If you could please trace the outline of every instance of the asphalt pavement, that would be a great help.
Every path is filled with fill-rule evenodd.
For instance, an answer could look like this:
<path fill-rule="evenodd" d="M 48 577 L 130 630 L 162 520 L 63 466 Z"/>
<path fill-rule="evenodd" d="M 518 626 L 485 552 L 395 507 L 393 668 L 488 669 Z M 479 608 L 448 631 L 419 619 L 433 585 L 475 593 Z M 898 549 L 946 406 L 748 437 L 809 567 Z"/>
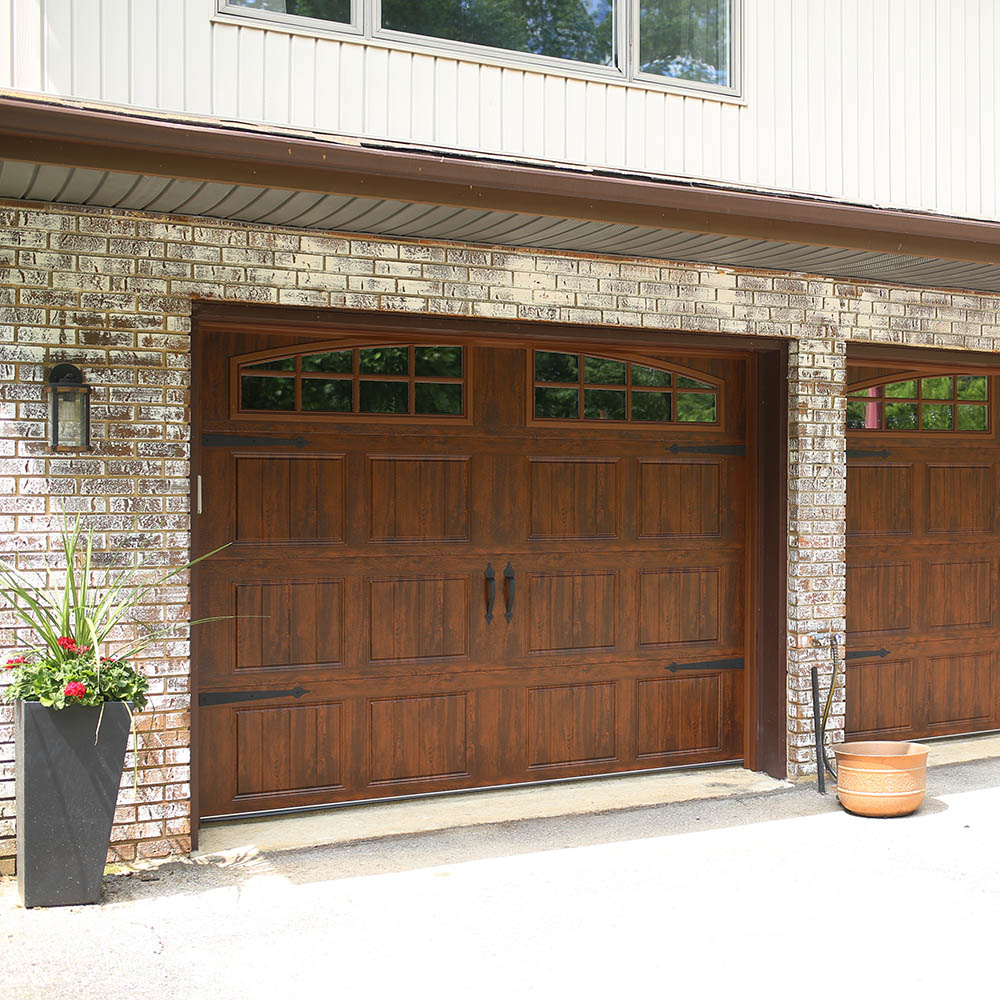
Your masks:
<path fill-rule="evenodd" d="M 255 1000 L 259 998 L 614 998 L 631 996 L 865 998 L 997 995 L 996 956 L 1000 909 L 1000 758 L 935 767 L 929 773 L 928 800 L 914 816 L 891 821 L 848 816 L 832 794 L 822 798 L 808 785 L 605 813 L 496 823 L 333 846 L 209 855 L 107 877 L 104 903 L 91 907 L 27 911 L 17 906 L 14 884 L 0 882 L 0 996 L 7 1000 L 95 997 L 110 1000 Z"/>

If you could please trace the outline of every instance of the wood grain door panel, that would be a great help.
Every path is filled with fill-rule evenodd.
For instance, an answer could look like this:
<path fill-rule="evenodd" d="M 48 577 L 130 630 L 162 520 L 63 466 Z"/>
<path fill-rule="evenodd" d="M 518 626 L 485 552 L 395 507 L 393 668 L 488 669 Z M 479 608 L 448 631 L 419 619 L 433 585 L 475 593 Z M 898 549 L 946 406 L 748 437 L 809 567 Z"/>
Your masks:
<path fill-rule="evenodd" d="M 200 460 L 207 491 L 199 538 L 204 549 L 232 542 L 193 574 L 196 616 L 233 616 L 204 626 L 198 639 L 200 813 L 213 816 L 742 757 L 744 670 L 731 668 L 744 655 L 746 604 L 745 360 L 684 358 L 682 362 L 724 382 L 723 423 L 717 427 L 616 425 L 598 422 L 552 427 L 528 420 L 525 348 L 467 346 L 469 418 L 463 422 L 325 423 L 304 413 L 301 432 L 286 415 L 278 431 L 265 418 L 237 419 L 215 399 L 231 358 L 269 347 L 261 335 L 226 334 L 207 344 L 201 393 L 210 399 Z"/>
<path fill-rule="evenodd" d="M 1000 480 L 1000 438 L 996 429 L 984 435 L 925 435 L 865 431 L 849 432 L 847 496 L 847 619 L 848 623 L 847 730 L 849 738 L 909 739 L 1000 728 L 997 650 L 1000 646 L 1000 611 L 996 605 L 1000 580 L 1000 518 L 996 502 Z M 991 378 L 990 397 L 996 399 L 997 380 Z"/>

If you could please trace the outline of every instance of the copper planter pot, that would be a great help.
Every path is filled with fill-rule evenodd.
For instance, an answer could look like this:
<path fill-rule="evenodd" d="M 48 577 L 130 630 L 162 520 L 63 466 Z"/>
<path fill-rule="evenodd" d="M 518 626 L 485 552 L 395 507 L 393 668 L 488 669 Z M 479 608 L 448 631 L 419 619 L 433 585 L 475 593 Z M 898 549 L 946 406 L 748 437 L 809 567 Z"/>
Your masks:
<path fill-rule="evenodd" d="M 890 817 L 907 815 L 916 810 L 923 801 L 926 791 L 926 767 L 928 748 L 915 743 L 891 741 L 871 741 L 839 744 L 833 747 L 837 762 L 838 780 L 838 796 L 845 809 L 859 815 L 873 817 Z"/>

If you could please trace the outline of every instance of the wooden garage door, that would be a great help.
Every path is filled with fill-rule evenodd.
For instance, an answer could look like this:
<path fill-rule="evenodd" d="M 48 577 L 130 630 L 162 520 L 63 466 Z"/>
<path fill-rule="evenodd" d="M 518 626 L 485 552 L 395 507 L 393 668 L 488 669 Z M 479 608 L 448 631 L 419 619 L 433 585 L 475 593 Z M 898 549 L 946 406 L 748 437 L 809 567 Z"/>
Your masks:
<path fill-rule="evenodd" d="M 198 764 L 201 815 L 209 816 L 742 757 L 746 551 L 745 360 L 612 351 L 386 342 L 344 337 L 320 343 L 281 336 L 220 334 L 208 338 L 200 377 L 202 508 L 197 536 L 200 551 L 234 542 L 195 571 L 196 616 L 236 615 L 197 632 Z"/>
<path fill-rule="evenodd" d="M 1000 726 L 998 672 L 1000 617 L 996 599 L 1000 568 L 1000 519 L 997 508 L 1000 449 L 994 406 L 996 379 L 957 372 L 934 374 L 875 368 L 848 368 L 847 727 L 850 737 L 905 739 L 993 729 Z"/>

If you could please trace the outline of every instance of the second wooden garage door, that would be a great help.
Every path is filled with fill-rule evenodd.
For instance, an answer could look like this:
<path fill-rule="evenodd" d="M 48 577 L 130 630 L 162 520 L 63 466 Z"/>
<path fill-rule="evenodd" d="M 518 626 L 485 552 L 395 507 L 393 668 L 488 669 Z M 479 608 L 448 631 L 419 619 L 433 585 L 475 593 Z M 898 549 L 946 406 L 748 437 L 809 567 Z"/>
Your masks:
<path fill-rule="evenodd" d="M 202 552 L 231 540 L 232 546 L 197 568 L 196 615 L 237 615 L 204 627 L 197 645 L 201 814 L 209 816 L 743 757 L 746 518 L 745 360 L 612 350 L 389 343 L 346 337 L 321 342 L 285 336 L 218 334 L 205 349 L 201 386 Z"/>
<path fill-rule="evenodd" d="M 848 370 L 847 731 L 852 738 L 909 739 L 1000 728 L 1000 660 L 1000 609 L 996 600 L 1000 578 L 1000 515 L 997 508 L 1000 449 L 994 404 L 997 379 L 984 375 L 854 366 Z"/>

